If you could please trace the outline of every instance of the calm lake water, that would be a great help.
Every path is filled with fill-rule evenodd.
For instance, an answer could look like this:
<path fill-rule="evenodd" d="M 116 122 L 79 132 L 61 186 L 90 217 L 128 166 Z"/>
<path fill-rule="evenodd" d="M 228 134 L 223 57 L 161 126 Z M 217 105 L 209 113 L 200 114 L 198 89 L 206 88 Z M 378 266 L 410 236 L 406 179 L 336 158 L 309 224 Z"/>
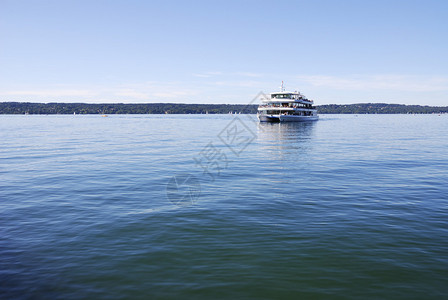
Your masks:
<path fill-rule="evenodd" d="M 111 115 L 107 118 L 95 115 L 13 116 L 1 115 L 0 121 L 0 299 L 54 299 L 105 298 L 168 299 L 442 299 L 448 294 L 448 115 L 322 115 L 319 122 L 288 124 L 259 124 L 247 115 Z"/>

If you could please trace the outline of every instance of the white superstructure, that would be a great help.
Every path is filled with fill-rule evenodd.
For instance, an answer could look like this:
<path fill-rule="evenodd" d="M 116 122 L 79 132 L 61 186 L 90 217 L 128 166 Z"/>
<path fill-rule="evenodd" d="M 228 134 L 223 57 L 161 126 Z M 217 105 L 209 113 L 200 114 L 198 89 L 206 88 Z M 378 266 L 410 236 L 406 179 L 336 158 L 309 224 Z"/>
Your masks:
<path fill-rule="evenodd" d="M 262 103 L 259 106 L 257 115 L 259 120 L 263 122 L 291 122 L 314 121 L 319 119 L 316 108 L 313 105 L 313 100 L 310 100 L 299 92 L 285 92 L 282 81 L 281 92 L 271 93 L 266 97 L 262 99 Z"/>

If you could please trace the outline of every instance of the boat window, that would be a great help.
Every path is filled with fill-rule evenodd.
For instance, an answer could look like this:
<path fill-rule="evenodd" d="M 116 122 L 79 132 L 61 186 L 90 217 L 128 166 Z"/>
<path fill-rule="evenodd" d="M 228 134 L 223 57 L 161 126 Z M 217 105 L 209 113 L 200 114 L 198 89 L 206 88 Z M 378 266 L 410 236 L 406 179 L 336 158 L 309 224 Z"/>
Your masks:
<path fill-rule="evenodd" d="M 271 98 L 282 99 L 291 99 L 291 94 L 276 94 L 271 96 L 273 97 Z"/>

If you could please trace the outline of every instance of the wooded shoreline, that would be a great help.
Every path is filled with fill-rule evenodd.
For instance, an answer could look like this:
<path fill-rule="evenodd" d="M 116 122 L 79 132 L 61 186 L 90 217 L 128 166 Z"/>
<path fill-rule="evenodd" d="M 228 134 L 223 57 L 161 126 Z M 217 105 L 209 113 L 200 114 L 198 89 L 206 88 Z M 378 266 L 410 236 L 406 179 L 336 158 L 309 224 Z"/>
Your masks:
<path fill-rule="evenodd" d="M 258 105 L 253 104 L 249 105 L 225 104 L 187 104 L 165 103 L 150 103 L 134 104 L 114 103 L 110 104 L 66 103 L 41 103 L 19 102 L 0 102 L 0 114 L 207 114 L 227 114 L 231 113 L 256 114 Z M 448 113 L 448 106 L 441 107 L 433 106 L 410 105 L 377 103 L 361 103 L 357 104 L 340 105 L 335 104 L 315 106 L 318 110 L 319 114 L 419 114 Z"/>

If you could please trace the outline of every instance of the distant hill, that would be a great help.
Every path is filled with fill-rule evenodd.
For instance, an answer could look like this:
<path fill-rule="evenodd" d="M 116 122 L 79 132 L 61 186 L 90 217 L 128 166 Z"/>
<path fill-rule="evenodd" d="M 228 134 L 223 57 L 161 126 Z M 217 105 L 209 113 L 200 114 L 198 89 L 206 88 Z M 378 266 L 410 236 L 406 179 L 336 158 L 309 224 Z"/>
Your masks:
<path fill-rule="evenodd" d="M 14 102 L 0 102 L 0 114 L 88 114 L 203 114 L 207 113 L 214 114 L 226 114 L 230 112 L 252 113 L 256 113 L 257 105 L 237 105 L 215 104 L 185 104 L 163 103 L 127 104 L 118 103 L 110 104 L 97 104 L 75 103 L 36 103 Z"/>
<path fill-rule="evenodd" d="M 339 105 L 332 104 L 318 106 L 318 110 L 320 114 L 409 114 L 420 114 L 443 113 L 448 113 L 448 106 L 442 107 L 427 106 L 413 105 L 391 104 L 381 103 L 363 103 L 359 104 Z"/>
<path fill-rule="evenodd" d="M 63 103 L 40 103 L 18 102 L 0 102 L 0 114 L 107 114 L 203 114 L 207 113 L 212 114 L 244 113 L 251 114 L 255 114 L 257 110 L 257 105 L 240 105 L 218 104 L 185 104 L 163 103 L 127 104 L 118 103 L 110 104 Z M 317 106 L 318 112 L 321 114 L 422 114 L 439 113 L 448 113 L 448 106 L 442 107 L 411 105 L 392 104 L 380 103 L 363 103 L 359 104 L 340 105 L 334 104 Z"/>

